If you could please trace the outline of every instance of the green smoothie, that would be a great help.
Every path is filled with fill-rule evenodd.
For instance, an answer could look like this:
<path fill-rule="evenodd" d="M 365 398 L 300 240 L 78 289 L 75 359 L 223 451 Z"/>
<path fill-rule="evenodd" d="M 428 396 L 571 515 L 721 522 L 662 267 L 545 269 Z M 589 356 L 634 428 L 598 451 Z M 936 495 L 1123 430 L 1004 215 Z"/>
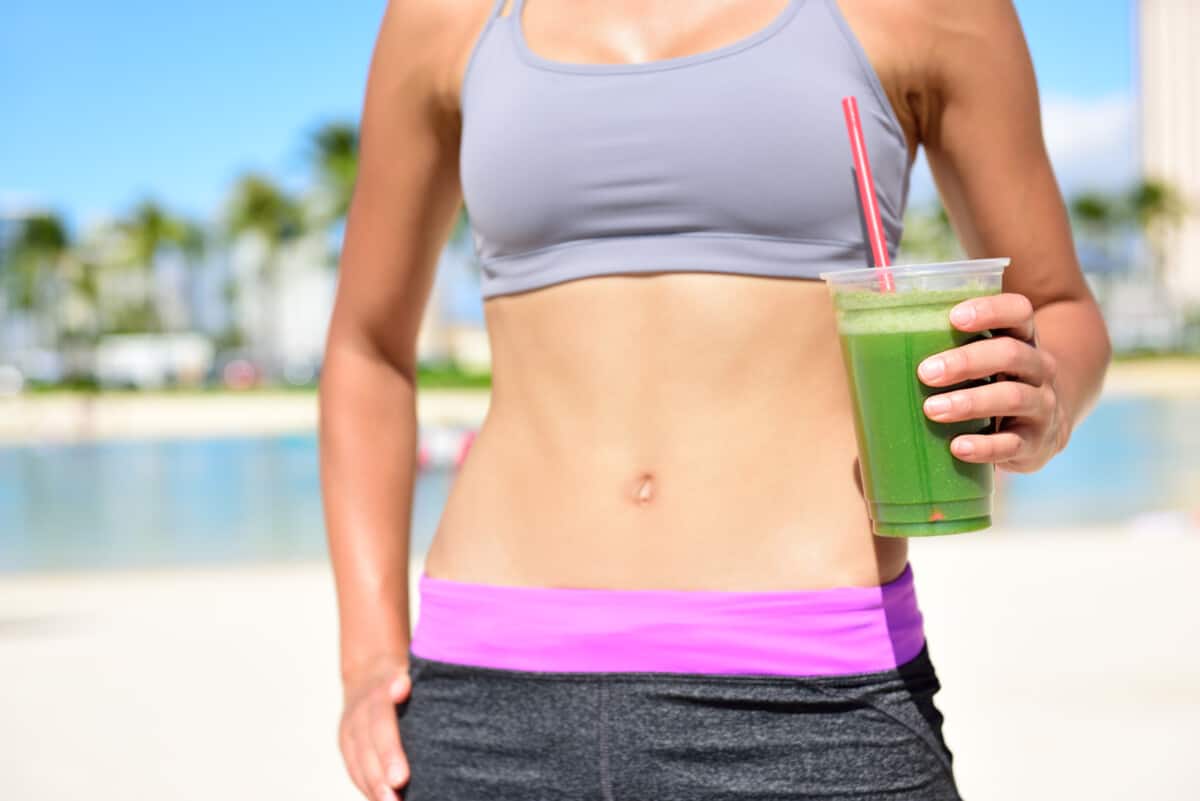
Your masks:
<path fill-rule="evenodd" d="M 963 300 L 983 294 L 977 287 L 942 290 L 892 292 L 853 291 L 834 293 L 840 337 L 855 408 L 855 421 L 864 492 L 877 535 L 908 536 L 958 533 L 987 528 L 990 524 L 993 466 L 962 462 L 952 455 L 948 444 L 955 435 L 986 432 L 991 420 L 978 420 L 949 424 L 934 423 L 925 416 L 922 403 L 930 395 L 967 386 L 929 388 L 917 378 L 917 367 L 926 357 L 967 343 L 980 335 L 960 332 L 949 324 L 949 310 Z"/>

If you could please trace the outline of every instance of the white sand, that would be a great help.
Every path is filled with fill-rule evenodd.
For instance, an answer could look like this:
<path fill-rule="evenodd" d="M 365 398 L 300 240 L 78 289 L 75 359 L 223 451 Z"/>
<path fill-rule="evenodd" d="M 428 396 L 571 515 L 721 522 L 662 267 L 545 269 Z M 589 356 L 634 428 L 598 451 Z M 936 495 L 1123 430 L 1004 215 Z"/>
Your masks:
<path fill-rule="evenodd" d="M 317 420 L 317 395 L 312 392 L 264 392 L 240 393 L 117 393 L 91 397 L 65 393 L 0 397 L 0 444 L 123 438 L 274 434 L 313 431 Z M 1120 363 L 1112 367 L 1106 385 L 1107 395 L 1148 395 L 1200 398 L 1200 359 Z M 424 425 L 477 426 L 484 419 L 490 393 L 486 390 L 419 389 L 418 394 L 418 417 Z"/>
<path fill-rule="evenodd" d="M 72 393 L 0 397 L 0 445 L 106 439 L 278 434 L 315 431 L 319 401 L 315 392 L 289 392 L 207 393 L 117 393 L 91 397 Z M 422 424 L 476 426 L 485 416 L 489 394 L 486 390 L 419 390 L 417 408 Z"/>
<path fill-rule="evenodd" d="M 343 777 L 335 744 L 338 704 L 333 587 L 323 564 L 139 573 L 9 577 L 0 580 L 0 797 L 17 801 L 84 798 L 92 800 L 351 799 L 357 797 Z M 915 542 L 914 563 L 933 654 L 945 688 L 939 697 L 965 798 L 970 801 L 1107 800 L 1192 801 L 1200 784 L 1200 624 L 1194 592 L 1200 535 L 1132 534 L 1125 532 L 995 532 Z"/>

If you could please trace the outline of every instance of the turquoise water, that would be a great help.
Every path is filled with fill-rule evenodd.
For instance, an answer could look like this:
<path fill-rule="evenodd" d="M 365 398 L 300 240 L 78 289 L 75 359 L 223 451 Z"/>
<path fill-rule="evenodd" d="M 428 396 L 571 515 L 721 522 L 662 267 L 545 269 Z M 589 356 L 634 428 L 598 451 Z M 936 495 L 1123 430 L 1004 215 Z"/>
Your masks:
<path fill-rule="evenodd" d="M 1120 523 L 1140 515 L 1165 510 L 1200 510 L 1200 398 L 1117 397 L 1104 400 L 1074 432 L 1069 446 L 1042 470 L 1032 475 L 1005 475 L 999 522 L 1020 526 L 1059 526 Z"/>
<path fill-rule="evenodd" d="M 325 551 L 314 435 L 45 445 L 0 448 L 0 571 L 106 568 L 205 563 L 305 560 L 323 558 Z M 1070 448 L 1035 476 L 1005 476 L 996 521 L 1010 526 L 1053 527 L 1120 522 L 1148 512 L 1200 507 L 1200 399 L 1107 399 L 1076 432 Z M 412 551 L 423 554 L 434 531 L 454 475 L 452 469 L 423 470 L 416 481 L 412 533 Z"/>

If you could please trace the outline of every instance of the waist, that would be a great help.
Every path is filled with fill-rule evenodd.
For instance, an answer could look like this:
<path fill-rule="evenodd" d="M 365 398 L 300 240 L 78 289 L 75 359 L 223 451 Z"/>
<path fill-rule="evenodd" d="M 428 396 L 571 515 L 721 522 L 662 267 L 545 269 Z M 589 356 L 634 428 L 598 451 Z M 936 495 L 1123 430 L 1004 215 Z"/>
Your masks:
<path fill-rule="evenodd" d="M 858 484 L 853 429 L 845 410 L 814 415 L 820 421 L 800 419 L 782 409 L 775 414 L 764 412 L 744 427 L 726 424 L 716 412 L 706 419 L 696 410 L 679 408 L 674 415 L 656 413 L 651 420 L 630 420 L 631 433 L 607 424 L 533 414 L 489 414 L 456 474 L 427 558 L 429 574 L 477 583 L 506 585 L 766 591 L 869 585 L 895 577 L 904 566 L 905 540 L 873 537 Z"/>
<path fill-rule="evenodd" d="M 565 283 L 550 289 L 493 299 L 485 307 L 493 361 L 493 386 L 487 415 L 455 478 L 426 562 L 431 575 L 501 585 L 744 590 L 748 591 L 866 585 L 896 576 L 904 565 L 903 541 L 874 541 L 858 486 L 852 411 L 827 290 L 818 283 L 698 273 L 674 273 L 654 276 L 612 276 Z"/>
<path fill-rule="evenodd" d="M 898 578 L 881 586 L 789 591 L 751 592 L 687 590 L 607 590 L 493 585 L 446 580 L 423 574 L 419 582 L 420 606 L 411 646 L 414 656 L 445 662 L 501 669 L 547 672 L 614 672 L 808 676 L 860 674 L 894 669 L 917 656 L 924 643 L 923 618 L 917 603 L 911 566 L 906 566 Z"/>
<path fill-rule="evenodd" d="M 483 254 L 480 261 L 482 295 L 484 299 L 548 286 L 580 278 L 625 274 L 692 272 L 816 280 L 823 271 L 862 264 L 865 257 L 862 242 L 846 240 L 798 239 L 713 232 L 681 232 L 663 235 L 605 236 L 575 240 L 530 251 L 501 255 Z"/>

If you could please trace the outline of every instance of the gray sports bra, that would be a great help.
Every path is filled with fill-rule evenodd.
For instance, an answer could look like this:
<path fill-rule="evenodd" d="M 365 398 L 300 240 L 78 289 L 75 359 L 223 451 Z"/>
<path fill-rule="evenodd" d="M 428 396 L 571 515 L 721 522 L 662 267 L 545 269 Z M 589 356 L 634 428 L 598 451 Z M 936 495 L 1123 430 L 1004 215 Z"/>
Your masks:
<path fill-rule="evenodd" d="M 833 0 L 792 0 L 770 24 L 731 44 L 693 55 L 635 64 L 579 64 L 546 59 L 529 49 L 520 24 L 524 0 L 515 0 L 508 16 L 498 16 L 505 0 L 497 0 L 467 63 L 462 92 L 461 180 L 481 272 L 484 298 L 601 274 L 700 271 L 813 279 L 823 270 L 866 265 L 868 256 L 852 173 L 852 161 L 840 101 L 845 95 L 857 95 L 885 230 L 893 255 L 900 238 L 910 167 L 904 133 L 861 46 Z"/>

